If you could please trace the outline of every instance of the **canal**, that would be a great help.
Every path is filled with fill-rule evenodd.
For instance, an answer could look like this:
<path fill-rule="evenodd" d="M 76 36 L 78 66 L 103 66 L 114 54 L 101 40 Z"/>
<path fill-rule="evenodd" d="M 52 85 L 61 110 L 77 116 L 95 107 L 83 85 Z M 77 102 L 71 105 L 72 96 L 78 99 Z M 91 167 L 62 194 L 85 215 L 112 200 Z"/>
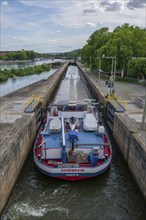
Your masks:
<path fill-rule="evenodd" d="M 44 175 L 37 170 L 34 165 L 32 151 L 30 152 L 12 192 L 10 199 L 2 216 L 2 220 L 81 220 L 124 220 L 142 220 L 146 219 L 146 205 L 140 192 L 135 182 L 116 145 L 109 131 L 109 133 L 113 149 L 113 157 L 110 169 L 106 173 L 94 178 L 76 182 L 68 182 L 54 179 Z M 69 99 L 70 95 L 68 93 L 70 80 L 72 80 L 70 71 L 74 72 L 75 95 L 76 99 L 82 99 L 88 97 L 87 91 L 80 78 L 77 67 L 71 65 L 68 69 L 66 76 L 62 81 L 55 97 L 54 100 L 60 100 Z"/>

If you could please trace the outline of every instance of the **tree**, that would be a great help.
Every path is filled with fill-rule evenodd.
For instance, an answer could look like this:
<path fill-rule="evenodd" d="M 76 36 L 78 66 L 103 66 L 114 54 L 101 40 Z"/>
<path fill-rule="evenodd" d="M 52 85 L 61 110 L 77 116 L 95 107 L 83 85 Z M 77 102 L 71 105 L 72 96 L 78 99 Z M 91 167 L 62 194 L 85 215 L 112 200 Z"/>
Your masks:
<path fill-rule="evenodd" d="M 99 59 L 96 59 L 96 57 L 100 57 L 104 54 L 108 57 L 116 57 L 117 62 L 116 66 L 118 70 L 122 72 L 125 71 L 125 74 L 128 70 L 128 63 L 130 58 L 133 57 L 146 57 L 146 30 L 136 26 L 131 26 L 127 23 L 121 26 L 116 27 L 113 32 L 109 32 L 108 28 L 106 27 L 100 29 L 94 32 L 89 38 L 86 45 L 82 48 L 81 53 L 82 60 L 92 67 L 92 69 L 94 69 L 98 68 L 99 64 Z M 106 60 L 102 61 L 102 67 L 104 71 L 110 71 L 111 67 L 111 61 L 106 59 Z M 142 65 L 138 62 L 137 64 L 139 67 L 136 68 L 137 70 L 133 69 L 133 74 L 136 74 L 135 71 L 141 71 L 143 74 L 145 70 L 139 66 L 140 65 Z M 132 67 L 135 68 L 134 66 Z"/>

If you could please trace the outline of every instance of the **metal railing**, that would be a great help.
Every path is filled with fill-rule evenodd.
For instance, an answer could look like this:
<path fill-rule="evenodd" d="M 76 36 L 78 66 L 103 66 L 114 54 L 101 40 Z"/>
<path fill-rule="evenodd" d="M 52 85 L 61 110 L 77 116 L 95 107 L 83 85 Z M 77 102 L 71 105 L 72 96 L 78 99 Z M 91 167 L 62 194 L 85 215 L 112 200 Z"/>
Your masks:
<path fill-rule="evenodd" d="M 112 95 L 115 100 L 126 110 L 126 102 L 120 97 L 115 94 L 113 95 Z"/>
<path fill-rule="evenodd" d="M 110 102 L 113 107 L 114 107 L 116 111 L 120 112 L 124 112 L 126 109 L 126 105 L 125 101 L 118 96 L 116 95 L 107 95 L 107 99 L 109 103 Z"/>
<path fill-rule="evenodd" d="M 44 100 L 42 96 L 40 95 L 36 95 L 34 94 L 26 100 L 23 104 L 23 105 L 25 109 L 30 105 L 31 105 L 31 109 L 34 110 L 39 103 L 42 103 L 43 105 L 44 101 Z"/>

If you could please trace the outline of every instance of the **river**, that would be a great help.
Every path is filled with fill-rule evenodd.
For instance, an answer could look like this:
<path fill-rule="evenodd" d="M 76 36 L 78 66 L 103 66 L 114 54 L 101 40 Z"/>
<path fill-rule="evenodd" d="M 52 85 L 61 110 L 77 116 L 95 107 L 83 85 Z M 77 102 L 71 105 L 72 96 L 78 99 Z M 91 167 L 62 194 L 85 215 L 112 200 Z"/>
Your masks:
<path fill-rule="evenodd" d="M 40 74 L 35 74 L 27 76 L 15 76 L 14 78 L 10 78 L 6 81 L 0 83 L 0 95 L 1 97 L 11 92 L 19 89 L 26 86 L 38 81 L 45 79 L 52 75 L 57 69 L 51 69 L 50 71 L 44 72 Z M 8 64 L 2 65 L 1 63 L 0 68 L 3 69 L 12 69 L 16 68 L 16 69 L 20 68 L 33 67 L 37 65 L 40 65 L 44 63 L 61 62 L 63 62 L 63 60 L 59 59 L 54 59 L 52 62 L 52 59 L 47 60 L 35 61 L 34 61 L 22 63 L 16 64 Z"/>
<path fill-rule="evenodd" d="M 54 60 L 50 59 L 44 59 L 46 60 L 31 61 L 21 62 L 23 63 L 19 62 L 21 63 L 8 63 L 6 64 L 0 63 L 0 68 L 1 70 L 6 69 L 16 69 L 20 68 L 33 67 L 37 65 L 40 65 L 46 63 L 51 63 L 60 62 L 64 62 L 64 60 L 60 59 L 52 59 Z"/>
<path fill-rule="evenodd" d="M 38 171 L 34 166 L 32 149 L 22 169 L 18 179 L 15 185 L 9 201 L 2 217 L 2 220 L 76 220 L 146 220 L 146 205 L 140 192 L 133 178 L 118 149 L 118 147 L 114 142 L 109 131 L 109 133 L 113 149 L 113 157 L 110 169 L 106 173 L 94 178 L 76 182 L 69 182 L 48 177 Z M 68 99 L 67 89 L 62 85 L 67 85 L 68 77 L 66 77 L 62 82 L 55 97 L 55 100 L 59 98 L 62 99 Z M 77 98 L 88 94 L 84 94 L 86 89 L 83 84 L 81 85 L 80 77 L 76 81 L 77 88 L 76 91 Z M 74 70 L 78 71 L 74 66 Z M 77 90 L 79 86 L 81 90 Z"/>

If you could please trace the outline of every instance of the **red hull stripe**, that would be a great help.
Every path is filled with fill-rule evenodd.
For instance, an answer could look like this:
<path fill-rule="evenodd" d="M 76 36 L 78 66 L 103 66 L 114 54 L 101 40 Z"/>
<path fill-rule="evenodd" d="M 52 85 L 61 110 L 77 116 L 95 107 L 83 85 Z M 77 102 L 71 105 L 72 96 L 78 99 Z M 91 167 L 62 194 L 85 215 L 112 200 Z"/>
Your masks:
<path fill-rule="evenodd" d="M 110 163 L 107 167 L 100 171 L 96 173 L 92 174 L 90 174 L 90 175 L 86 173 L 82 174 L 79 174 L 71 176 L 67 176 L 67 173 L 65 176 L 65 174 L 63 175 L 62 173 L 58 174 L 53 173 L 49 173 L 43 170 L 36 165 L 36 166 L 38 169 L 39 170 L 46 175 L 51 177 L 60 179 L 70 181 L 74 181 L 81 180 L 93 177 L 95 177 L 105 172 L 110 167 Z"/>
<path fill-rule="evenodd" d="M 85 179 L 93 177 L 94 176 L 89 177 L 91 176 L 84 177 L 80 176 L 69 176 L 71 177 L 67 176 L 61 176 L 59 177 L 60 176 L 54 178 L 65 180 L 68 181 L 76 181 Z"/>

